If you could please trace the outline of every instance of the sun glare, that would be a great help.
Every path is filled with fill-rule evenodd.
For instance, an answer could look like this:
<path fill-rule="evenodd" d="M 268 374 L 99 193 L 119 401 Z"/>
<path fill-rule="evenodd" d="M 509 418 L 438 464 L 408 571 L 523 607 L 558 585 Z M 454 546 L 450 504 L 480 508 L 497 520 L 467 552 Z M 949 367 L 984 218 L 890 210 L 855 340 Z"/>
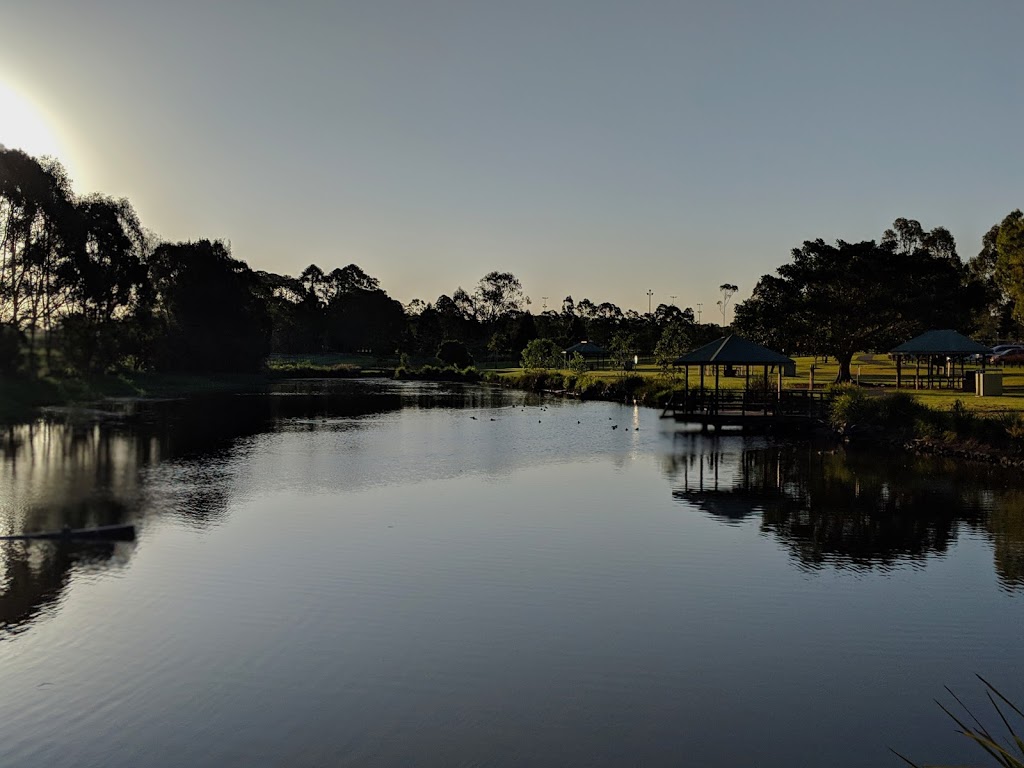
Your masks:
<path fill-rule="evenodd" d="M 0 144 L 9 149 L 20 149 L 33 156 L 52 155 L 60 158 L 61 148 L 53 130 L 49 126 L 41 111 L 33 105 L 31 100 L 4 82 L 0 82 Z"/>

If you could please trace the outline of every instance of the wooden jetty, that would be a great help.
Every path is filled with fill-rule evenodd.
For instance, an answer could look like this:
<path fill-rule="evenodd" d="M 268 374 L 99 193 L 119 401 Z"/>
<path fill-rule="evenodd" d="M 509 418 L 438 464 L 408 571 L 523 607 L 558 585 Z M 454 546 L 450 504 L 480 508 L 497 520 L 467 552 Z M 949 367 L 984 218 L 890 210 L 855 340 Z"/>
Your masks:
<path fill-rule="evenodd" d="M 739 390 L 703 390 L 689 391 L 681 399 L 669 401 L 660 417 L 674 419 L 677 423 L 698 425 L 702 431 L 739 428 L 745 431 L 760 432 L 782 431 L 814 427 L 826 419 L 828 411 L 828 396 L 825 391 L 793 390 L 778 392 L 755 392 Z"/>

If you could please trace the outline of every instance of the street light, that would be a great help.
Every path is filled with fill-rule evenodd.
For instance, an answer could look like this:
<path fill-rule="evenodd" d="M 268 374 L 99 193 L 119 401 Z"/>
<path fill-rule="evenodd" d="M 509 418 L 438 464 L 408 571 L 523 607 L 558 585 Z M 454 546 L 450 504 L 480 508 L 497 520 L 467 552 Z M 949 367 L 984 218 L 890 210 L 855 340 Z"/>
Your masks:
<path fill-rule="evenodd" d="M 649 301 L 649 310 L 648 314 L 651 314 L 651 298 L 654 294 L 653 289 L 648 289 L 647 294 Z"/>

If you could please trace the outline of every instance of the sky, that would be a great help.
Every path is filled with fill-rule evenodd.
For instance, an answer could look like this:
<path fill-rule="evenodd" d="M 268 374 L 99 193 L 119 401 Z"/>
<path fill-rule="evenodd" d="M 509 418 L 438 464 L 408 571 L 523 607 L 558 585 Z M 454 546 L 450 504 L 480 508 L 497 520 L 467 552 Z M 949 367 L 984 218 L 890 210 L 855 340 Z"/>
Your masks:
<path fill-rule="evenodd" d="M 963 259 L 978 253 L 982 233 L 1024 202 L 1022 4 L 1017 0 L 754 1 L 556 0 L 367 0 L 360 2 L 77 0 L 2 0 L 3 43 L 0 47 L 0 144 L 60 158 L 81 195 L 96 191 L 131 199 L 144 225 L 167 240 L 222 238 L 253 268 L 295 275 L 312 262 L 328 270 L 356 262 L 402 303 L 472 288 L 490 270 L 510 271 L 520 279 L 535 311 L 560 305 L 565 295 L 647 311 L 648 301 L 703 308 L 704 320 L 718 320 L 719 284 L 735 283 L 740 301 L 807 239 L 875 240 L 899 216 L 952 230 Z"/>

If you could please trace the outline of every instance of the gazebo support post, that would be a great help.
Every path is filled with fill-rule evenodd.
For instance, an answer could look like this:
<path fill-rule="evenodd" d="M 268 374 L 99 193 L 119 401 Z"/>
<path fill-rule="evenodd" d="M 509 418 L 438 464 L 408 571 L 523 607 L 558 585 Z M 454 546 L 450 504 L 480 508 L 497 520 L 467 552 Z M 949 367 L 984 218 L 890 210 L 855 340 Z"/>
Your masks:
<path fill-rule="evenodd" d="M 896 366 L 896 388 L 900 390 L 901 384 L 902 360 L 902 355 L 897 354 L 895 358 Z"/>
<path fill-rule="evenodd" d="M 746 407 L 748 399 L 750 396 L 750 365 L 745 365 L 745 386 L 744 393 L 741 405 L 741 414 L 745 415 Z"/>
<path fill-rule="evenodd" d="M 768 389 L 768 365 L 765 365 L 763 370 L 764 376 L 763 386 L 763 390 L 765 394 L 763 408 L 763 412 L 766 417 L 769 409 L 768 404 L 768 399 L 767 395 Z"/>
<path fill-rule="evenodd" d="M 720 409 L 720 385 L 719 381 L 720 367 L 717 363 L 715 366 L 715 386 L 714 409 L 714 413 L 717 415 Z"/>
<path fill-rule="evenodd" d="M 688 365 L 684 365 L 684 412 L 689 413 L 689 405 L 688 382 Z"/>

